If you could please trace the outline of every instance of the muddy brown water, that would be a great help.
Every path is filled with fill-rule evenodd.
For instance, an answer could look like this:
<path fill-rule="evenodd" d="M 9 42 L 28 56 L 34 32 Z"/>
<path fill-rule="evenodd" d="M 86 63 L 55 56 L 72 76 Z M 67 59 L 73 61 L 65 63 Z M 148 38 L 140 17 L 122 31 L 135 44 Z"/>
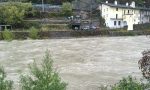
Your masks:
<path fill-rule="evenodd" d="M 3 65 L 8 75 L 8 77 L 7 78 L 12 80 L 16 83 L 15 84 L 14 90 L 19 90 L 18 83 L 19 85 L 19 79 L 20 73 L 28 73 L 28 64 L 32 63 L 35 58 L 36 62 L 40 63 L 45 51 L 48 49 L 49 50 L 54 61 L 54 65 L 57 70 L 62 78 L 62 80 L 66 81 L 68 84 L 68 90 L 99 90 L 99 86 L 104 85 L 110 85 L 115 83 L 123 77 L 125 76 L 132 75 L 137 77 L 141 77 L 141 73 L 139 69 L 138 70 L 138 65 L 137 63 L 141 56 L 142 56 L 141 53 L 143 50 L 150 49 L 150 38 L 149 38 L 145 36 L 136 36 L 132 37 L 96 37 L 80 38 L 64 39 L 60 39 L 38 40 L 29 40 L 19 41 L 15 40 L 11 42 L 1 41 L 0 42 L 0 64 Z"/>

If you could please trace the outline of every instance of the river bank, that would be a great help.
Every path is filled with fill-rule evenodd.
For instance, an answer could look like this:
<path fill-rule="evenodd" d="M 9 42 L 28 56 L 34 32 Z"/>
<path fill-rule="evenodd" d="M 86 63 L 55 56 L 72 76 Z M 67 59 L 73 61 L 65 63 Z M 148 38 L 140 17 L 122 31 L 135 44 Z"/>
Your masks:
<path fill-rule="evenodd" d="M 77 37 L 81 37 L 96 36 L 131 36 L 146 35 L 150 35 L 150 30 L 137 31 L 133 31 L 119 30 L 96 30 L 82 31 L 78 31 L 68 30 L 66 31 L 38 31 L 39 40 L 40 39 L 49 39 L 62 38 L 66 37 L 64 38 Z M 27 39 L 29 36 L 29 31 L 11 31 L 14 35 L 16 40 L 17 39 Z M 4 39 L 1 31 L 0 33 L 0 40 L 3 40 Z"/>

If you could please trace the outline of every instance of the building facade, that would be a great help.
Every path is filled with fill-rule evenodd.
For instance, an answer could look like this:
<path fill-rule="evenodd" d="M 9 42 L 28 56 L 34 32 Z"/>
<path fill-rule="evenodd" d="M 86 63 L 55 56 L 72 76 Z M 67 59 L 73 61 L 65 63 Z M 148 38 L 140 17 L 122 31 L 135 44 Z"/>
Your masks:
<path fill-rule="evenodd" d="M 102 17 L 106 20 L 105 21 L 106 26 L 112 29 L 115 28 L 122 28 L 126 26 L 128 26 L 128 30 L 133 30 L 133 25 L 136 24 L 150 23 L 150 9 L 148 8 L 138 7 L 137 8 L 135 3 L 133 0 L 133 2 L 129 4 L 129 3 L 124 4 L 126 5 L 118 4 L 118 2 L 116 1 L 113 3 L 109 3 L 107 0 L 105 3 L 101 3 L 99 6 L 99 8 L 101 12 Z"/>

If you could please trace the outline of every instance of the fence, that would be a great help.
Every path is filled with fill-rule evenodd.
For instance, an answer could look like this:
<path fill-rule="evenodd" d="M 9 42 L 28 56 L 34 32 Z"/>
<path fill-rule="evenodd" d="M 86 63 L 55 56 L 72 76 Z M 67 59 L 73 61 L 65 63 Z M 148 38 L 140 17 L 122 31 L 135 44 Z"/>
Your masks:
<path fill-rule="evenodd" d="M 54 13 L 61 12 L 62 8 L 62 6 L 61 5 L 57 5 L 45 4 L 33 4 L 33 8 L 39 11 L 43 11 L 43 7 L 44 8 L 44 12 L 54 12 L 52 13 L 56 12 Z"/>

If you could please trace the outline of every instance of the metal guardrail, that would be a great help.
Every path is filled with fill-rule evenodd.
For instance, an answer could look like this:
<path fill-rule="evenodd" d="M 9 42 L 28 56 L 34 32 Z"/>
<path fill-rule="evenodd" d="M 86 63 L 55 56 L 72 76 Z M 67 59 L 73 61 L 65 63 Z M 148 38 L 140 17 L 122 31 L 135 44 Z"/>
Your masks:
<path fill-rule="evenodd" d="M 32 4 L 33 8 L 37 10 L 42 11 L 44 7 L 44 11 L 47 12 L 60 12 L 62 10 L 62 6 L 61 5 L 57 5 L 45 4 Z"/>

